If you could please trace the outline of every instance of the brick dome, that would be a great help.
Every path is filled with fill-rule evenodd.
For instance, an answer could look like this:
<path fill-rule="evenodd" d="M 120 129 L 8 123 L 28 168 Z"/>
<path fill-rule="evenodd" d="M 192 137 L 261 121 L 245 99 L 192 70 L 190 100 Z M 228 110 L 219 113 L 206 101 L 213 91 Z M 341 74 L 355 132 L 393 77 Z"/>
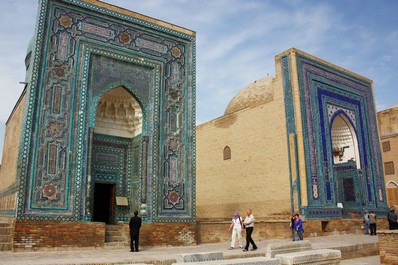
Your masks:
<path fill-rule="evenodd" d="M 239 91 L 232 99 L 228 105 L 223 115 L 225 115 L 247 108 L 252 108 L 263 104 L 272 101 L 274 94 L 273 77 L 265 77 L 252 83 L 248 85 Z"/>

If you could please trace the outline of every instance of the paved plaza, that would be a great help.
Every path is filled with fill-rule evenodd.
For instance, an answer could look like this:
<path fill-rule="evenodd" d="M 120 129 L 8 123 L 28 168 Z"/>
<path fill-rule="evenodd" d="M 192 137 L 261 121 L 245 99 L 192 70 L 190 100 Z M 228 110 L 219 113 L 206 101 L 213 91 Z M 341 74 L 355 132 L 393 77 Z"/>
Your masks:
<path fill-rule="evenodd" d="M 256 251 L 251 251 L 244 253 L 240 249 L 228 250 L 229 242 L 208 244 L 203 244 L 195 246 L 179 247 L 142 247 L 140 252 L 130 253 L 128 247 L 115 248 L 117 247 L 87 250 L 65 251 L 39 252 L 0 252 L 0 265 L 44 265 L 57 264 L 61 265 L 78 264 L 99 264 L 103 265 L 143 263 L 168 265 L 174 263 L 177 255 L 187 253 L 219 252 L 223 252 L 225 259 L 259 256 L 264 256 L 266 246 L 271 243 L 282 242 L 288 240 L 274 240 L 262 240 L 257 242 L 259 249 Z M 373 244 L 377 243 L 378 238 L 365 235 L 342 235 L 338 236 L 312 237 L 305 239 L 310 241 L 314 249 L 331 248 L 347 250 L 354 249 L 359 245 Z M 376 265 L 380 263 L 379 256 L 373 256 L 367 257 L 364 255 L 359 258 L 347 259 L 343 260 L 341 264 L 347 265 L 362 264 Z"/>

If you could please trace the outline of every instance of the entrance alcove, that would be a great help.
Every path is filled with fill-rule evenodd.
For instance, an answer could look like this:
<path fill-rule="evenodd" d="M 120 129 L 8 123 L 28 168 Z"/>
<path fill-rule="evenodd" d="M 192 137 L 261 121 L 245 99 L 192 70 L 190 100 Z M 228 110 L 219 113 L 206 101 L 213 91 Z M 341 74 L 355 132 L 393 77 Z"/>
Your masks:
<path fill-rule="evenodd" d="M 398 184 L 394 181 L 389 181 L 386 186 L 386 190 L 388 201 L 390 206 L 393 206 L 397 208 L 398 210 Z"/>
<path fill-rule="evenodd" d="M 346 163 L 349 161 L 355 161 L 357 169 L 361 168 L 360 167 L 360 159 L 356 132 L 351 123 L 345 115 L 341 113 L 334 118 L 331 128 L 331 132 L 333 155 L 333 160 L 334 164 L 341 164 Z"/>
<path fill-rule="evenodd" d="M 96 119 L 94 133 L 99 134 L 110 135 L 128 138 L 132 138 L 142 133 L 142 110 L 138 102 L 127 90 L 122 87 L 118 87 L 111 90 L 101 97 L 97 106 Z"/>
<path fill-rule="evenodd" d="M 134 210 L 139 208 L 140 162 L 140 147 L 141 141 L 143 113 L 140 104 L 132 94 L 123 87 L 117 87 L 107 92 L 99 99 L 96 110 L 95 125 L 92 130 L 91 143 L 91 177 L 94 184 L 93 191 L 93 221 L 104 222 L 110 224 L 120 221 L 127 221 L 129 217 Z M 128 206 L 124 206 L 116 205 L 116 197 L 123 197 L 127 198 Z"/>
<path fill-rule="evenodd" d="M 333 159 L 333 171 L 335 187 L 336 203 L 342 203 L 344 207 L 356 206 L 360 205 L 361 201 L 360 192 L 359 194 L 361 180 L 359 178 L 359 172 L 361 168 L 360 158 L 358 144 L 357 135 L 353 126 L 349 119 L 344 113 L 340 113 L 332 119 L 331 132 L 332 151 Z"/>

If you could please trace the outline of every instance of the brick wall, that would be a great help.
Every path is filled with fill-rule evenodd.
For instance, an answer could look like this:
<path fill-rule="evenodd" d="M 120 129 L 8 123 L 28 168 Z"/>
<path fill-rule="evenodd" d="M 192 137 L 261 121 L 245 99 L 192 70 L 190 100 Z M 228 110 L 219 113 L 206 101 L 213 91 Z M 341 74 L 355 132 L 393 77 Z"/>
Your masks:
<path fill-rule="evenodd" d="M 228 242 L 231 240 L 231 235 L 228 231 L 231 222 L 227 221 L 208 221 L 204 222 L 198 222 L 197 228 L 198 234 L 198 243 L 205 243 Z M 253 233 L 253 238 L 254 240 L 262 238 L 270 238 L 274 239 L 279 238 L 279 239 L 290 238 L 292 235 L 289 225 L 289 222 L 279 221 L 271 221 L 267 222 L 263 221 L 259 221 L 255 223 L 255 227 Z M 245 234 L 242 235 L 245 237 Z"/>
<path fill-rule="evenodd" d="M 105 239 L 105 223 L 85 222 L 45 222 L 23 221 L 16 221 L 13 246 L 14 251 L 31 251 L 51 249 L 52 250 L 79 249 L 97 247 L 103 247 Z"/>
<path fill-rule="evenodd" d="M 244 109 L 221 117 L 197 126 L 196 131 L 196 144 L 197 148 L 196 157 L 196 215 L 198 219 L 223 219 L 233 215 L 235 210 L 239 210 L 243 216 L 248 208 L 253 209 L 256 218 L 266 217 L 271 215 L 276 216 L 281 214 L 289 215 L 291 206 L 288 157 L 286 133 L 286 125 L 282 81 L 278 76 L 274 81 L 273 100 L 257 107 Z M 227 145 L 231 151 L 231 158 L 224 161 L 223 150 Z M 271 92 L 269 85 L 261 88 L 264 94 Z M 238 97 L 242 99 L 242 104 L 247 104 L 241 90 Z"/>
<path fill-rule="evenodd" d="M 140 233 L 140 246 L 183 246 L 196 245 L 197 241 L 196 223 L 152 223 L 148 224 L 144 223 L 141 228 Z M 123 224 L 125 231 L 126 235 L 129 235 L 129 228 L 128 224 Z"/>
<path fill-rule="evenodd" d="M 305 232 L 304 237 L 333 235 L 346 234 L 360 234 L 364 233 L 362 226 L 362 219 L 332 219 L 330 220 L 304 220 L 304 226 Z M 230 225 L 230 221 L 199 221 L 197 224 L 198 243 L 204 243 L 227 242 L 231 240 L 231 233 L 227 232 Z M 256 221 L 253 236 L 254 240 L 262 238 L 275 239 L 283 239 L 292 237 L 292 233 L 289 225 L 289 221 L 288 217 L 286 221 L 276 220 L 270 220 L 266 221 L 262 220 Z M 388 226 L 386 219 L 379 219 L 377 225 L 378 229 L 386 229 Z"/>
<path fill-rule="evenodd" d="M 379 240 L 379 244 L 380 260 L 381 264 L 398 264 L 398 230 L 381 230 L 377 232 Z"/>

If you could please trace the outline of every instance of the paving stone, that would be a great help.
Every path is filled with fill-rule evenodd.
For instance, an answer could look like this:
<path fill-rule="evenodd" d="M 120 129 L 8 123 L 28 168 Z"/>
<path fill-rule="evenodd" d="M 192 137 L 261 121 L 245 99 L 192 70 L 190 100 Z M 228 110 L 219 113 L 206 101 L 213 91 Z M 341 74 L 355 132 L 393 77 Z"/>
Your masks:
<path fill-rule="evenodd" d="M 299 252 L 291 253 L 279 254 L 274 257 L 280 259 L 282 265 L 291 265 L 296 264 L 294 265 L 305 264 L 315 264 L 320 265 L 327 264 L 329 265 L 340 264 L 341 257 L 341 253 L 339 250 L 329 249 L 319 249 L 315 250 L 311 250 Z"/>
<path fill-rule="evenodd" d="M 267 245 L 266 252 L 266 257 L 270 258 L 274 258 L 277 254 L 289 253 L 294 252 L 304 251 L 308 250 L 312 250 L 312 246 L 310 241 L 306 240 L 302 241 L 292 241 L 286 242 L 274 243 Z"/>
<path fill-rule="evenodd" d="M 253 257 L 249 258 L 244 258 L 225 260 L 210 261 L 194 262 L 190 262 L 189 265 L 278 265 L 280 264 L 280 260 L 275 258 L 257 257 Z M 181 265 L 185 263 L 183 263 L 173 263 L 173 265 Z"/>
<path fill-rule="evenodd" d="M 237 259 L 264 256 L 268 244 L 279 243 L 287 243 L 291 240 L 271 239 L 265 239 L 256 241 L 258 247 L 257 251 L 242 252 L 240 249 L 228 250 L 229 242 L 206 244 L 201 244 L 193 246 L 175 247 L 142 247 L 140 252 L 130 252 L 129 246 L 125 246 L 108 248 L 96 248 L 86 249 L 77 247 L 73 250 L 69 248 L 50 249 L 37 252 L 31 251 L 17 252 L 5 251 L 0 253 L 0 265 L 72 265 L 82 264 L 87 265 L 92 264 L 99 265 L 129 264 L 145 263 L 147 264 L 170 265 L 176 262 L 176 256 L 185 253 L 198 253 L 219 252 L 223 253 L 224 260 L 229 262 Z M 377 245 L 378 237 L 373 237 L 366 235 L 351 235 L 327 236 L 308 238 L 314 249 L 325 249 L 364 245 L 372 244 Z M 363 259 L 349 260 L 343 260 L 340 264 L 349 265 L 367 264 L 376 265 L 380 265 L 379 256 L 365 257 L 374 251 L 368 252 L 361 252 Z M 345 247 L 342 251 L 349 251 Z M 190 265 L 190 263 L 184 263 Z"/>
<path fill-rule="evenodd" d="M 221 252 L 209 252 L 207 253 L 197 253 L 181 254 L 176 256 L 177 263 L 198 262 L 208 261 L 221 260 L 223 259 L 223 253 Z"/>

